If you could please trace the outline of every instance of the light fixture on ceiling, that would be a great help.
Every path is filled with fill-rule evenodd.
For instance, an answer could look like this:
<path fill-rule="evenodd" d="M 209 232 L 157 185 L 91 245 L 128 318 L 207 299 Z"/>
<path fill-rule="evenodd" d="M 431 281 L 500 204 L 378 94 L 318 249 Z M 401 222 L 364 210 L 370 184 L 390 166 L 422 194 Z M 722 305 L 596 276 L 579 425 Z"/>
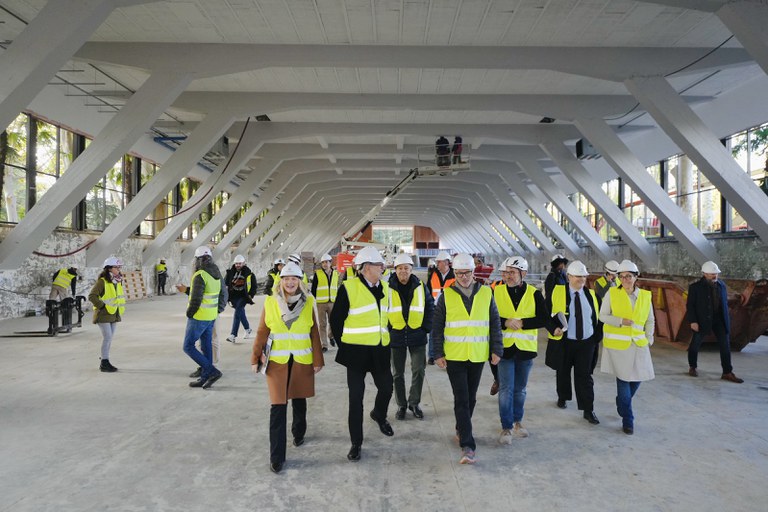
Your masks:
<path fill-rule="evenodd" d="M 554 123 L 556 120 L 556 119 L 548 117 L 543 117 L 539 122 L 539 123 L 548 124 Z"/>
<path fill-rule="evenodd" d="M 265 114 L 261 114 L 263 115 L 258 115 L 255 117 L 256 121 L 264 121 L 268 122 L 272 120 Z"/>

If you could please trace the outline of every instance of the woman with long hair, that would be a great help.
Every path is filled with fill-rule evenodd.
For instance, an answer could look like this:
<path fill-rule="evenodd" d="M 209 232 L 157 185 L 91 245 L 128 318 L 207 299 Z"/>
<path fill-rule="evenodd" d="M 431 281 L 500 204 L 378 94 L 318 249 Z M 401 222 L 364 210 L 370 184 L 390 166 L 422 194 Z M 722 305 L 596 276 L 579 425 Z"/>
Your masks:
<path fill-rule="evenodd" d="M 120 322 L 125 308 L 125 296 L 123 291 L 121 270 L 122 262 L 119 258 L 110 257 L 105 260 L 103 269 L 91 290 L 88 297 L 94 308 L 94 315 L 93 322 L 99 326 L 102 334 L 101 356 L 100 371 L 109 373 L 119 371 L 109 362 L 109 356 L 111 345 L 117 322 Z"/>

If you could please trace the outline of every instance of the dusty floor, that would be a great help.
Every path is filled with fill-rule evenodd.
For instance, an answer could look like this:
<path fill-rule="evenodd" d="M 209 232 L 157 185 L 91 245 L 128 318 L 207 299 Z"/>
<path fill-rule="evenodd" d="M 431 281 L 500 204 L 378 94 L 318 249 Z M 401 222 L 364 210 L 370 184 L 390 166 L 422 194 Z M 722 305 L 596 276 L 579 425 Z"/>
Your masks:
<path fill-rule="evenodd" d="M 596 412 L 602 423 L 594 427 L 583 420 L 573 401 L 565 411 L 555 408 L 554 374 L 538 357 L 530 378 L 524 423 L 532 435 L 509 446 L 497 445 L 499 422 L 497 401 L 488 394 L 492 375 L 485 369 L 474 420 L 478 461 L 475 466 L 458 465 L 459 450 L 453 438 L 452 394 L 445 371 L 428 366 L 422 405 L 427 418 L 396 421 L 390 408 L 395 437 L 385 438 L 368 416 L 375 389 L 370 378 L 366 400 L 365 442 L 360 463 L 348 463 L 347 397 L 344 369 L 333 362 L 334 350 L 326 354 L 327 368 L 317 376 L 318 395 L 309 401 L 307 443 L 299 448 L 290 447 L 284 472 L 276 476 L 268 470 L 268 401 L 264 380 L 250 373 L 250 340 L 226 343 L 233 310 L 226 311 L 219 325 L 224 377 L 209 391 L 187 388 L 193 363 L 182 351 L 185 300 L 181 295 L 131 302 L 116 334 L 110 359 L 121 371 L 112 375 L 98 372 L 100 337 L 97 327 L 89 323 L 72 335 L 53 338 L 0 338 L 2 393 L 0 400 L 0 511 L 238 511 L 267 510 L 518 511 L 583 510 L 679 511 L 766 510 L 768 490 L 768 339 L 764 338 L 732 357 L 736 373 L 747 381 L 741 385 L 721 381 L 718 353 L 710 349 L 700 355 L 700 378 L 688 378 L 685 352 L 658 344 L 652 348 L 657 379 L 642 385 L 635 400 L 635 436 L 623 435 L 614 404 L 615 382 L 611 376 L 595 373 Z M 44 328 L 44 318 L 0 321 L 0 333 Z M 247 310 L 252 322 L 258 321 L 262 300 Z"/>

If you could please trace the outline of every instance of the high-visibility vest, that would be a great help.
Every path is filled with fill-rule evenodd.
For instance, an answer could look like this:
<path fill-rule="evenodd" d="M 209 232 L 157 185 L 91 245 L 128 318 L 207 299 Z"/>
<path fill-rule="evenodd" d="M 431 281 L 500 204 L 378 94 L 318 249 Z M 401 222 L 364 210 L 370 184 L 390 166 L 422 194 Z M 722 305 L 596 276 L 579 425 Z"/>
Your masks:
<path fill-rule="evenodd" d="M 319 269 L 314 272 L 317 278 L 317 287 L 315 297 L 318 303 L 323 303 L 334 302 L 336 298 L 338 287 L 338 273 L 332 269 L 332 275 L 330 283 L 328 281 L 328 277 L 324 270 Z"/>
<path fill-rule="evenodd" d="M 610 295 L 611 315 L 623 318 L 632 318 L 632 325 L 616 327 L 608 324 L 604 324 L 604 331 L 603 344 L 606 349 L 625 350 L 633 343 L 639 347 L 645 346 L 649 343 L 646 337 L 644 327 L 646 321 L 651 313 L 652 295 L 649 290 L 640 290 L 633 309 L 629 296 L 624 289 L 612 288 L 609 291 Z"/>
<path fill-rule="evenodd" d="M 246 281 L 246 291 L 249 295 L 253 286 L 254 278 L 254 274 L 252 273 L 247 276 Z"/>
<path fill-rule="evenodd" d="M 160 263 L 156 265 L 156 272 L 159 273 L 166 272 L 167 270 L 167 266 L 164 264 Z"/>
<path fill-rule="evenodd" d="M 268 360 L 281 364 L 286 364 L 292 354 L 296 363 L 308 365 L 313 363 L 312 348 L 310 334 L 313 323 L 314 298 L 308 294 L 307 299 L 299 316 L 288 329 L 282 318 L 282 314 L 277 299 L 271 296 L 267 297 L 265 301 L 265 323 L 270 329 L 272 340 L 272 344 Z"/>
<path fill-rule="evenodd" d="M 117 282 L 114 286 L 110 286 L 111 283 L 102 277 L 101 279 L 104 283 L 104 293 L 100 297 L 101 301 L 104 302 L 106 311 L 110 314 L 114 314 L 118 311 L 121 316 L 124 312 L 125 296 L 123 290 L 122 284 Z M 98 309 L 94 305 L 94 310 Z"/>
<path fill-rule="evenodd" d="M 498 280 L 493 282 L 489 285 L 493 291 L 494 290 L 495 290 L 497 286 L 498 286 L 504 283 L 504 281 L 502 280 Z"/>
<path fill-rule="evenodd" d="M 353 266 L 348 266 L 346 269 L 346 275 L 347 279 L 350 279 L 355 277 L 355 272 Z"/>
<path fill-rule="evenodd" d="M 375 298 L 365 284 L 361 282 L 360 277 L 345 281 L 343 285 L 347 291 L 349 302 L 349 311 L 343 326 L 342 342 L 351 344 L 374 346 L 380 343 L 384 346 L 389 345 L 389 333 L 387 327 L 388 321 L 387 308 L 388 286 L 385 282 L 381 282 L 384 295 L 377 305 Z"/>
<path fill-rule="evenodd" d="M 485 362 L 489 356 L 489 341 L 490 307 L 492 296 L 490 288 L 482 286 L 474 296 L 470 314 L 467 312 L 460 293 L 452 288 L 444 288 L 446 315 L 444 333 L 444 350 L 446 359 L 456 361 Z"/>
<path fill-rule="evenodd" d="M 412 299 L 408 309 L 409 312 L 407 326 L 413 329 L 418 329 L 422 325 L 424 316 L 425 294 L 423 285 L 420 281 L 418 285 L 414 291 Z M 400 294 L 390 286 L 389 289 L 388 319 L 394 330 L 401 330 L 405 328 L 406 324 L 402 310 L 402 304 Z"/>
<path fill-rule="evenodd" d="M 596 280 L 596 285 L 598 285 L 602 288 L 604 288 L 608 285 L 608 281 L 605 276 L 602 276 Z M 617 287 L 621 283 L 617 276 L 613 281 Z"/>
<path fill-rule="evenodd" d="M 442 286 L 440 283 L 440 272 L 436 270 L 437 271 L 433 272 L 430 280 L 431 289 L 433 298 L 436 301 L 443 289 L 449 287 L 454 284 L 456 278 L 448 278 Z"/>
<path fill-rule="evenodd" d="M 67 269 L 61 269 L 57 274 L 52 284 L 66 289 L 70 287 L 72 281 L 76 276 L 76 274 L 70 274 Z"/>
<path fill-rule="evenodd" d="M 205 284 L 205 288 L 203 294 L 203 298 L 200 306 L 193 316 L 194 319 L 204 321 L 216 320 L 218 313 L 218 300 L 221 289 L 221 280 L 213 278 L 210 274 L 203 270 L 199 270 L 193 275 L 190 293 L 190 300 L 194 293 L 195 279 L 198 275 L 202 277 Z"/>
<path fill-rule="evenodd" d="M 566 298 L 565 285 L 557 285 L 553 288 L 552 295 L 552 305 L 551 314 L 553 317 L 558 313 L 562 313 L 568 316 L 568 313 L 566 307 Z M 590 296 L 592 300 L 592 306 L 597 316 L 600 313 L 596 296 L 593 291 L 585 288 L 581 289 Z M 548 336 L 550 340 L 560 340 L 563 335 L 557 336 L 550 333 Z"/>
<path fill-rule="evenodd" d="M 494 296 L 498 309 L 500 317 L 505 318 L 515 318 L 519 319 L 532 318 L 536 317 L 536 303 L 534 298 L 535 288 L 526 284 L 526 290 L 516 310 L 507 290 L 507 285 L 497 286 L 494 290 Z M 521 350 L 532 352 L 537 352 L 537 345 L 538 329 L 521 329 L 515 330 L 504 327 L 502 331 L 503 337 L 503 344 L 506 349 L 515 345 Z"/>

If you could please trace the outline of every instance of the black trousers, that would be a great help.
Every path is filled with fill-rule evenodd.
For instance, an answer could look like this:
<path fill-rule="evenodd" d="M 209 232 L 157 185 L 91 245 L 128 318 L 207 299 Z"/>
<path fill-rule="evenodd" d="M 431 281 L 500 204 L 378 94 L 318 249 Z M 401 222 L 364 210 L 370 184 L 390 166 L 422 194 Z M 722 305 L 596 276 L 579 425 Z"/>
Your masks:
<path fill-rule="evenodd" d="M 447 360 L 447 371 L 454 397 L 454 411 L 456 422 L 456 428 L 459 438 L 461 448 L 467 447 L 475 451 L 476 445 L 473 435 L 471 420 L 476 402 L 476 396 L 485 362 L 476 363 L 468 361 L 453 361 Z"/>
<path fill-rule="evenodd" d="M 563 343 L 564 355 L 562 365 L 556 372 L 557 393 L 559 400 L 572 400 L 571 368 L 573 368 L 575 390 L 578 410 L 593 411 L 594 401 L 594 387 L 592 375 L 593 367 L 593 360 L 597 344 L 592 339 L 579 341 L 563 338 L 559 343 Z"/>
<path fill-rule="evenodd" d="M 158 294 L 166 294 L 165 289 L 167 278 L 167 274 L 158 274 Z"/>
<path fill-rule="evenodd" d="M 732 372 L 731 353 L 729 335 L 725 330 L 725 326 L 722 320 L 716 320 L 713 324 L 713 332 L 717 340 L 719 347 L 722 370 L 724 374 Z M 694 332 L 693 337 L 688 349 L 688 356 L 689 366 L 693 368 L 697 368 L 698 353 L 701 347 L 704 337 L 700 332 Z"/>
<path fill-rule="evenodd" d="M 362 445 L 363 439 L 363 401 L 365 389 L 365 377 L 367 372 L 353 368 L 347 367 L 347 381 L 349 393 L 349 402 L 348 425 L 352 445 Z M 387 366 L 371 373 L 377 390 L 373 412 L 374 416 L 380 420 L 386 419 L 388 407 L 393 393 L 393 380 L 390 368 Z"/>
<path fill-rule="evenodd" d="M 286 455 L 287 403 L 285 404 L 272 404 L 270 411 L 270 463 L 281 463 L 285 461 Z M 292 404 L 292 426 L 291 430 L 294 439 L 302 439 L 305 435 L 307 427 L 306 416 L 307 406 L 307 402 L 305 398 L 296 398 L 291 400 Z M 293 356 L 289 360 L 289 374 L 287 382 L 290 381 L 290 374 L 293 364 Z"/>

